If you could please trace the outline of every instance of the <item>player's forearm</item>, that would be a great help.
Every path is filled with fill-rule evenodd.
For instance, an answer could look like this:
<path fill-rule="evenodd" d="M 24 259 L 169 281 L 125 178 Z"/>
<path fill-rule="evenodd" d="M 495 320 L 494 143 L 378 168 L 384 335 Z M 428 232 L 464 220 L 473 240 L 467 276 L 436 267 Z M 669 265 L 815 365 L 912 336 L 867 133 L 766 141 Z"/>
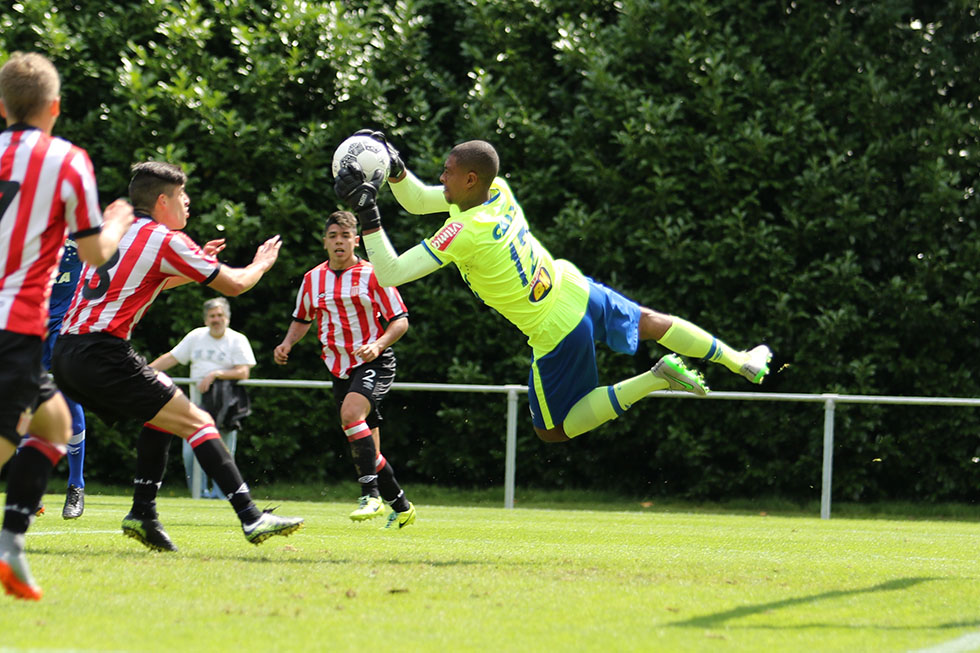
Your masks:
<path fill-rule="evenodd" d="M 223 265 L 217 277 L 211 282 L 210 287 L 227 296 L 237 296 L 249 290 L 256 285 L 261 278 L 271 267 L 264 262 L 254 262 L 243 268 L 233 268 Z"/>
<path fill-rule="evenodd" d="M 290 348 L 304 337 L 311 327 L 311 323 L 294 320 L 291 323 L 284 338 L 282 344 Z"/>
<path fill-rule="evenodd" d="M 382 336 L 376 341 L 379 346 L 381 351 L 395 344 L 407 331 L 409 327 L 409 322 L 407 317 L 403 317 L 394 320 L 388 324 L 388 326 Z"/>
<path fill-rule="evenodd" d="M 242 364 L 223 370 L 219 370 L 214 373 L 215 379 L 238 380 L 245 380 L 249 378 L 250 372 L 250 366 L 246 364 Z"/>
<path fill-rule="evenodd" d="M 175 366 L 178 362 L 173 354 L 169 352 L 160 356 L 148 365 L 153 369 L 159 371 L 165 371 Z"/>
<path fill-rule="evenodd" d="M 98 267 L 107 262 L 117 249 L 120 240 L 125 232 L 117 223 L 103 225 L 101 232 L 77 239 L 77 244 L 79 259 L 94 267 Z"/>
<path fill-rule="evenodd" d="M 257 250 L 252 262 L 247 266 L 240 268 L 233 268 L 222 265 L 217 275 L 210 283 L 210 287 L 225 295 L 232 296 L 237 296 L 251 289 L 274 264 L 277 259 L 282 242 L 279 235 L 275 235 L 264 242 Z"/>
<path fill-rule="evenodd" d="M 132 206 L 123 200 L 116 200 L 107 207 L 103 213 L 103 222 L 99 231 L 91 235 L 76 239 L 76 243 L 80 260 L 94 267 L 98 267 L 107 262 L 117 250 L 119 243 L 132 223 L 134 218 Z"/>
<path fill-rule="evenodd" d="M 368 258 L 374 267 L 375 275 L 381 285 L 387 287 L 397 286 L 413 281 L 429 274 L 441 266 L 432 258 L 421 244 L 417 245 L 399 256 L 390 243 L 383 229 L 372 232 L 364 234 L 362 238 Z"/>
<path fill-rule="evenodd" d="M 444 196 L 442 186 L 429 186 L 420 181 L 411 171 L 407 170 L 401 180 L 396 182 L 389 181 L 389 186 L 394 197 L 404 209 L 416 215 L 444 212 L 448 211 L 449 205 Z"/>

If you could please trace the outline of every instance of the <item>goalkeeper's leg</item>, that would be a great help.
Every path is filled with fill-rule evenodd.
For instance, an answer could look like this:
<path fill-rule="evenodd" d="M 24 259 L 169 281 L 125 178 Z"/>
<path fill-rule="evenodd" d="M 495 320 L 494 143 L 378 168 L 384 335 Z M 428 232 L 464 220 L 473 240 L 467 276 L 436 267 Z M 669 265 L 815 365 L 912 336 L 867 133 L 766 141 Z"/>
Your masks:
<path fill-rule="evenodd" d="M 555 347 L 544 353 L 536 352 L 529 376 L 529 399 L 533 425 L 539 438 L 548 442 L 561 442 L 585 433 L 622 414 L 637 401 L 654 391 L 670 389 L 686 391 L 704 397 L 708 391 L 700 374 L 686 367 L 679 357 L 672 355 L 663 358 L 650 370 L 609 386 L 598 386 L 594 340 L 599 339 L 618 352 L 633 354 L 637 346 L 641 311 L 639 306 L 604 286 L 593 284 L 590 290 L 588 310 L 576 327 Z"/>
<path fill-rule="evenodd" d="M 747 352 L 735 350 L 702 329 L 682 319 L 660 313 L 639 305 L 606 286 L 590 281 L 587 310 L 580 323 L 556 347 L 540 355 L 536 352 L 529 380 L 529 395 L 535 431 L 543 441 L 557 442 L 581 435 L 622 414 L 636 401 L 654 391 L 664 389 L 687 391 L 705 397 L 707 389 L 700 374 L 690 369 L 675 355 L 664 357 L 648 372 L 625 380 L 615 385 L 598 387 L 595 363 L 594 340 L 601 341 L 615 351 L 633 355 L 640 340 L 654 340 L 679 354 L 701 358 L 718 363 L 758 384 L 767 373 L 771 353 L 765 344 Z"/>
<path fill-rule="evenodd" d="M 681 318 L 657 312 L 642 306 L 639 328 L 640 340 L 654 340 L 668 349 L 684 356 L 700 358 L 710 362 L 721 364 L 734 373 L 742 376 L 754 383 L 760 384 L 769 371 L 768 365 L 772 356 L 771 350 L 764 344 L 747 351 L 736 350 L 695 324 Z"/>

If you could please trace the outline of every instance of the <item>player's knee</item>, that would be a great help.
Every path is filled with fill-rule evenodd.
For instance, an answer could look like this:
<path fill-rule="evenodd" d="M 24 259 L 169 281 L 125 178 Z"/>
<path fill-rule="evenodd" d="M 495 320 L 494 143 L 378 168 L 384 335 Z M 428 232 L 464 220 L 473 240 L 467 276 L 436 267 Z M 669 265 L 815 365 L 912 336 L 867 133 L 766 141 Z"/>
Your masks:
<path fill-rule="evenodd" d="M 42 403 L 29 422 L 27 431 L 54 445 L 67 445 L 72 435 L 72 426 L 70 413 L 62 395 L 57 394 Z"/>
<path fill-rule="evenodd" d="M 639 336 L 641 340 L 652 340 L 657 341 L 663 337 L 672 324 L 670 316 L 653 310 L 646 307 L 641 307 L 641 315 L 639 323 Z"/>
<path fill-rule="evenodd" d="M 553 443 L 567 441 L 569 439 L 561 426 L 557 426 L 551 429 L 543 429 L 535 426 L 534 429 L 539 438 L 544 442 Z"/>
<path fill-rule="evenodd" d="M 343 407 L 340 412 L 340 417 L 342 426 L 352 424 L 366 419 L 369 413 L 356 409 L 350 409 Z"/>
<path fill-rule="evenodd" d="M 70 421 L 66 428 L 62 429 L 58 429 L 58 436 L 59 436 L 57 441 L 52 441 L 53 444 L 63 445 L 67 446 L 69 443 L 73 434 L 72 431 Z"/>

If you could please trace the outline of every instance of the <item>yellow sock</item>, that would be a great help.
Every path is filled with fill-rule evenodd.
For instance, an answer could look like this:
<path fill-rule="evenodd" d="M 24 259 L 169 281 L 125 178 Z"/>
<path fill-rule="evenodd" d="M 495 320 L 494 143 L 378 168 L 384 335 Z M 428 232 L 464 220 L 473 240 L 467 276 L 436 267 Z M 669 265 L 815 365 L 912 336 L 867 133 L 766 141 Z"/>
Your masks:
<path fill-rule="evenodd" d="M 581 399 L 571 408 L 563 424 L 566 435 L 570 438 L 583 434 L 624 413 L 634 403 L 653 391 L 667 389 L 668 385 L 667 381 L 655 376 L 649 371 L 611 386 L 597 387 Z"/>
<path fill-rule="evenodd" d="M 672 325 L 658 343 L 674 352 L 684 356 L 699 358 L 723 365 L 734 373 L 738 373 L 747 358 L 746 353 L 733 349 L 703 329 L 681 318 L 671 315 Z"/>

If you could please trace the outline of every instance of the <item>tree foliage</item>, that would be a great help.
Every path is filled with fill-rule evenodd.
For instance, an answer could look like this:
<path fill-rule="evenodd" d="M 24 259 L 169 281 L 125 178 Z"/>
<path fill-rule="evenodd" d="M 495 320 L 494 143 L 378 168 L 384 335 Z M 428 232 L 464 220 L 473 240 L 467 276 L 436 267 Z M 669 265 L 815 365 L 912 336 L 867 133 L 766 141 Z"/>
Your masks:
<path fill-rule="evenodd" d="M 268 234 L 283 234 L 281 261 L 253 291 L 233 301 L 233 326 L 249 335 L 259 359 L 255 377 L 327 378 L 312 337 L 299 346 L 288 369 L 272 365 L 271 351 L 287 328 L 300 275 L 323 258 L 319 238 L 323 217 L 337 206 L 328 169 L 333 146 L 359 127 L 383 128 L 419 177 L 435 182 L 449 147 L 470 137 L 491 140 L 540 240 L 592 276 L 653 308 L 687 317 L 738 347 L 767 341 L 777 353 L 777 366 L 763 390 L 782 392 L 978 396 L 977 196 L 980 129 L 978 100 L 980 17 L 975 3 L 883 0 L 857 2 L 504 0 L 362 0 L 358 2 L 74 2 L 22 0 L 0 18 L 4 50 L 40 50 L 53 58 L 63 75 L 64 114 L 56 131 L 87 149 L 96 165 L 103 202 L 125 194 L 129 165 L 151 157 L 182 163 L 191 176 L 192 238 L 228 237 L 225 261 L 242 266 Z M 518 481 L 527 486 L 620 487 L 635 494 L 711 498 L 772 494 L 803 499 L 817 496 L 823 417 L 817 405 L 648 400 L 593 434 L 560 446 L 541 444 L 521 419 Z M 834 492 L 841 498 L 973 499 L 977 492 L 980 448 L 973 409 L 838 408 Z M 452 270 L 403 287 L 413 327 L 397 348 L 400 381 L 526 384 L 529 353 L 520 334 L 473 298 Z M 505 404 L 497 396 L 392 392 L 385 407 L 384 448 L 404 481 L 423 480 L 462 486 L 501 482 Z M 252 480 L 348 478 L 351 472 L 331 398 L 321 392 L 257 389 L 238 460 Z M 199 320 L 207 289 L 185 288 L 160 296 L 133 340 L 149 358 L 166 351 Z M 88 473 L 110 481 L 128 479 L 135 426 L 94 422 Z M 441 225 L 440 216 L 409 217 L 383 192 L 382 212 L 395 247 L 406 249 Z M 600 378 L 608 383 L 644 369 L 665 351 L 650 343 L 633 360 L 600 351 Z M 751 390 L 741 379 L 713 366 L 707 378 L 715 390 Z"/>

